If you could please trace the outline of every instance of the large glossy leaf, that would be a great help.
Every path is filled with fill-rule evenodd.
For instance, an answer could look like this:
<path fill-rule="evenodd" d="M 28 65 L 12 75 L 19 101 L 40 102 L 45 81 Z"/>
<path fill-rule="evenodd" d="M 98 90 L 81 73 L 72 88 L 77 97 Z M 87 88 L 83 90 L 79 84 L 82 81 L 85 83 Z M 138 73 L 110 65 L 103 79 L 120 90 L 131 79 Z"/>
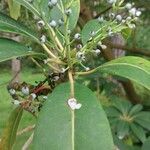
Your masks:
<path fill-rule="evenodd" d="M 82 85 L 76 84 L 75 87 L 75 96 L 78 102 L 82 104 L 82 107 L 78 110 L 72 111 L 68 105 L 67 102 L 70 96 L 70 87 L 68 83 L 63 84 L 58 86 L 54 91 L 48 98 L 39 116 L 35 132 L 34 139 L 34 150 L 45 150 L 49 149 L 56 150 L 100 150 L 98 149 L 105 150 L 113 150 L 113 143 L 110 128 L 105 114 L 99 102 L 90 90 L 86 87 Z"/>
<path fill-rule="evenodd" d="M 21 107 L 17 107 L 10 115 L 9 119 L 5 128 L 2 135 L 2 139 L 0 143 L 0 150 L 11 150 L 15 141 L 16 137 L 16 133 L 19 125 L 20 120 L 21 120 L 23 109 Z"/>
<path fill-rule="evenodd" d="M 28 36 L 37 41 L 39 41 L 38 36 L 38 34 L 34 31 L 33 31 L 21 23 L 20 23 L 6 15 L 0 12 L 0 31 L 13 32 L 14 29 L 14 33 L 23 34 L 23 35 Z"/>
<path fill-rule="evenodd" d="M 0 62 L 12 59 L 12 58 L 23 57 L 21 56 L 37 55 L 42 55 L 39 53 L 37 53 L 30 51 L 28 47 L 21 44 L 15 41 L 8 39 L 4 38 L 0 38 Z"/>
<path fill-rule="evenodd" d="M 150 90 L 150 61 L 144 59 L 139 57 L 127 56 L 128 57 L 124 57 L 116 59 L 104 64 L 98 68 L 99 71 L 104 73 L 108 73 L 108 74 L 120 76 L 131 80 L 136 82 L 137 83 Z"/>

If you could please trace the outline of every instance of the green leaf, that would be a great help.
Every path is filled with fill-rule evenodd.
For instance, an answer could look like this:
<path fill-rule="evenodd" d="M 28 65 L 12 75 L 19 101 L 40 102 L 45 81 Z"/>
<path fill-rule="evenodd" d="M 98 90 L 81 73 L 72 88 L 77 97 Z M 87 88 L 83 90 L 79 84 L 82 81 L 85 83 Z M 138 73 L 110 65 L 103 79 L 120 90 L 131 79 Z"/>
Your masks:
<path fill-rule="evenodd" d="M 117 134 L 120 139 L 124 138 L 125 136 L 129 134 L 129 123 L 128 122 L 123 120 L 119 120 L 117 123 Z"/>
<path fill-rule="evenodd" d="M 142 150 L 149 150 L 150 146 L 150 136 L 144 143 L 142 147 Z"/>
<path fill-rule="evenodd" d="M 29 48 L 15 41 L 8 39 L 4 38 L 0 38 L 0 62 L 1 62 L 15 58 L 24 56 L 37 55 L 41 55 L 43 54 L 33 52 L 29 50 Z"/>
<path fill-rule="evenodd" d="M 19 124 L 20 121 L 22 116 L 23 110 L 21 107 L 17 107 L 14 111 L 13 109 L 13 112 L 10 114 L 9 119 L 5 128 L 3 132 L 2 137 L 0 144 L 0 149 L 3 150 L 11 150 L 15 141 L 16 137 L 16 134 Z"/>
<path fill-rule="evenodd" d="M 72 12 L 68 18 L 68 26 L 69 30 L 71 30 L 72 31 L 75 27 L 77 23 L 79 17 L 80 7 L 80 0 L 60 0 L 58 2 L 58 4 L 51 9 L 48 6 L 48 4 L 49 0 L 44 0 L 46 1 L 41 1 L 40 5 L 41 9 L 41 11 L 45 13 L 45 19 L 49 24 L 50 20 L 55 20 L 57 23 L 59 20 L 60 19 L 64 19 L 65 21 L 64 17 L 64 13 L 62 13 L 66 10 L 65 9 L 69 8 L 73 11 Z M 64 26 L 63 26 L 59 29 L 64 33 L 65 31 Z M 62 3 L 60 2 L 62 1 Z"/>
<path fill-rule="evenodd" d="M 38 9 L 39 0 L 35 0 L 32 2 L 30 2 L 26 0 L 13 0 L 23 6 L 27 9 L 29 10 L 35 15 L 40 18 L 41 17 L 40 13 Z"/>
<path fill-rule="evenodd" d="M 88 22 L 84 27 L 81 34 L 81 37 L 83 45 L 85 45 L 87 41 L 91 38 L 91 34 L 90 36 L 91 31 L 97 32 L 102 26 L 95 18 L 94 20 L 92 20 L 88 21 Z"/>
<path fill-rule="evenodd" d="M 108 109 L 107 107 L 105 111 L 108 117 L 117 117 L 121 115 L 121 112 L 116 109 L 113 107 L 108 107 Z"/>
<path fill-rule="evenodd" d="M 146 139 L 145 131 L 144 131 L 142 127 L 137 124 L 133 123 L 132 124 L 131 122 L 130 127 L 132 131 L 138 139 L 144 143 Z"/>
<path fill-rule="evenodd" d="M 150 112 L 143 111 L 138 113 L 137 114 L 135 117 L 134 121 L 138 124 L 142 126 L 144 128 L 150 131 Z"/>
<path fill-rule="evenodd" d="M 150 90 L 150 61 L 144 59 L 139 57 L 129 56 L 125 57 L 123 57 L 116 59 L 104 64 L 98 68 L 99 71 L 104 73 L 108 73 L 108 74 L 120 76 L 131 80 L 137 83 Z"/>
<path fill-rule="evenodd" d="M 0 31 L 4 31 L 6 30 L 6 32 L 10 32 L 16 33 L 30 37 L 35 40 L 38 41 L 39 41 L 39 40 L 38 36 L 36 32 L 28 28 L 24 25 L 4 14 L 0 12 L 0 27 L 2 26 L 2 29 L 0 28 Z M 6 25 L 6 28 L 5 27 Z M 14 29 L 14 32 L 13 31 Z"/>
<path fill-rule="evenodd" d="M 20 5 L 17 3 L 13 1 L 15 0 L 8 0 L 9 12 L 10 16 L 14 19 L 17 20 L 20 15 Z"/>
<path fill-rule="evenodd" d="M 70 86 L 67 82 L 58 86 L 48 98 L 43 107 L 41 112 L 40 112 L 37 124 L 35 131 L 33 144 L 34 146 L 34 150 L 48 149 L 57 150 L 99 150 L 97 149 L 106 150 L 113 150 L 113 143 L 110 129 L 108 121 L 104 112 L 96 97 L 93 92 L 83 85 L 75 84 L 75 97 L 78 102 L 82 104 L 82 107 L 78 110 L 74 110 L 76 111 L 71 110 L 67 103 L 67 102 L 70 97 Z"/>
<path fill-rule="evenodd" d="M 135 115 L 143 109 L 143 106 L 141 104 L 137 104 L 135 105 L 131 108 L 131 109 L 129 113 L 129 116 Z"/>
<path fill-rule="evenodd" d="M 130 102 L 125 99 L 119 97 L 113 96 L 111 97 L 113 106 L 119 111 L 123 114 L 125 115 L 128 114 L 129 110 L 131 109 L 132 105 Z"/>

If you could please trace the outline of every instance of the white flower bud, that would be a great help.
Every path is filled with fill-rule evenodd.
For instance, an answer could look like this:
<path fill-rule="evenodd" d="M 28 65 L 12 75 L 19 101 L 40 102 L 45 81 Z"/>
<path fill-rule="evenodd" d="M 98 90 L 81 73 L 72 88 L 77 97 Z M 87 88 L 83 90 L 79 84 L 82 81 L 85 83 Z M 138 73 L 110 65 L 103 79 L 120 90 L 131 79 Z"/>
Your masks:
<path fill-rule="evenodd" d="M 21 90 L 24 95 L 29 95 L 29 88 L 26 86 L 24 86 L 24 88 L 23 86 Z"/>
<path fill-rule="evenodd" d="M 34 93 L 29 94 L 32 96 L 32 100 L 34 100 L 36 98 L 36 94 Z"/>
<path fill-rule="evenodd" d="M 94 52 L 98 55 L 102 52 L 101 51 L 100 49 L 96 49 Z"/>
<path fill-rule="evenodd" d="M 128 24 L 128 25 L 130 29 L 133 29 L 137 26 L 134 24 Z"/>
<path fill-rule="evenodd" d="M 57 25 L 56 21 L 54 20 L 52 20 L 49 24 L 51 27 L 55 28 Z"/>
<path fill-rule="evenodd" d="M 85 61 L 85 56 L 84 52 L 77 52 L 76 56 L 77 58 L 78 59 L 84 61 Z"/>
<path fill-rule="evenodd" d="M 47 96 L 43 96 L 43 100 L 44 98 L 45 100 L 49 98 Z"/>
<path fill-rule="evenodd" d="M 110 13 L 109 16 L 109 17 L 113 19 L 115 16 L 115 14 L 114 13 Z"/>
<path fill-rule="evenodd" d="M 59 27 L 60 26 L 64 24 L 64 20 L 63 19 L 59 19 L 58 22 Z"/>
<path fill-rule="evenodd" d="M 126 9 L 130 10 L 132 8 L 132 4 L 131 3 L 127 3 L 125 6 Z"/>
<path fill-rule="evenodd" d="M 103 50 L 107 49 L 107 46 L 105 45 L 101 45 L 101 47 Z"/>
<path fill-rule="evenodd" d="M 129 10 L 129 13 L 134 16 L 136 15 L 136 10 L 137 12 L 136 8 L 133 8 Z"/>
<path fill-rule="evenodd" d="M 81 36 L 79 33 L 76 33 L 74 36 L 75 41 L 76 40 L 80 40 Z"/>
<path fill-rule="evenodd" d="M 78 101 L 74 98 L 71 98 L 68 100 L 68 104 L 69 106 L 72 110 L 79 109 L 81 108 L 82 104 L 76 102 Z"/>
<path fill-rule="evenodd" d="M 136 13 L 137 18 L 138 17 L 142 14 L 141 11 L 137 10 Z"/>
<path fill-rule="evenodd" d="M 116 3 L 117 0 L 108 0 L 106 1 L 110 4 Z"/>
<path fill-rule="evenodd" d="M 75 47 L 80 50 L 82 47 L 82 46 L 83 45 L 79 44 Z"/>
<path fill-rule="evenodd" d="M 97 19 L 99 23 L 102 23 L 104 20 L 104 18 L 102 17 L 98 17 Z"/>
<path fill-rule="evenodd" d="M 42 35 L 40 39 L 41 43 L 45 43 L 46 41 L 46 36 L 44 35 Z"/>
<path fill-rule="evenodd" d="M 20 101 L 16 100 L 15 101 L 14 99 L 13 104 L 18 106 L 20 103 Z"/>
<path fill-rule="evenodd" d="M 72 12 L 73 11 L 69 8 L 65 10 L 65 13 L 68 17 Z"/>
<path fill-rule="evenodd" d="M 45 26 L 45 24 L 43 20 L 40 20 L 40 22 L 39 20 L 37 24 L 40 29 L 42 27 Z"/>
<path fill-rule="evenodd" d="M 91 37 L 93 37 L 97 34 L 96 33 L 95 31 L 91 31 L 90 34 Z"/>
<path fill-rule="evenodd" d="M 13 95 L 16 93 L 15 89 L 10 89 L 9 92 L 12 96 Z"/>
<path fill-rule="evenodd" d="M 85 70 L 88 71 L 91 69 L 88 67 L 86 67 Z"/>
<path fill-rule="evenodd" d="M 121 15 L 117 15 L 116 18 L 119 22 L 120 21 L 122 20 L 122 16 Z"/>
<path fill-rule="evenodd" d="M 128 21 L 132 19 L 132 18 L 130 16 L 125 19 Z"/>
<path fill-rule="evenodd" d="M 58 0 L 49 0 L 48 5 L 50 7 L 51 7 L 55 6 L 58 2 Z"/>

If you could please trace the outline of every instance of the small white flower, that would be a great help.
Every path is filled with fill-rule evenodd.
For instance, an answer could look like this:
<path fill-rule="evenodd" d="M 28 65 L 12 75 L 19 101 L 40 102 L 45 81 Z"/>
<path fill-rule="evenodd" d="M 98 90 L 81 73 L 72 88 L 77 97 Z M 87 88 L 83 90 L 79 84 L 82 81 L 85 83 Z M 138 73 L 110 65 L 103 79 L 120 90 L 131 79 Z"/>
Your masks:
<path fill-rule="evenodd" d="M 46 100 L 48 97 L 46 96 L 42 96 L 44 97 L 42 98 Z"/>
<path fill-rule="evenodd" d="M 143 13 L 141 11 L 137 10 L 136 12 L 136 16 L 138 17 Z"/>
<path fill-rule="evenodd" d="M 67 69 L 63 68 L 61 68 L 61 73 L 65 73 Z"/>
<path fill-rule="evenodd" d="M 71 30 L 69 28 L 67 31 L 68 34 L 71 34 Z"/>
<path fill-rule="evenodd" d="M 72 110 L 79 109 L 81 108 L 82 104 L 76 102 L 78 101 L 74 98 L 71 98 L 68 100 L 68 104 L 69 106 Z"/>
<path fill-rule="evenodd" d="M 110 13 L 109 16 L 109 17 L 113 19 L 115 16 L 115 14 L 114 13 Z"/>
<path fill-rule="evenodd" d="M 75 47 L 80 50 L 82 47 L 82 46 L 83 45 L 79 44 Z"/>
<path fill-rule="evenodd" d="M 40 39 L 41 43 L 45 43 L 46 41 L 46 36 L 44 35 L 42 35 Z"/>
<path fill-rule="evenodd" d="M 50 7 L 51 7 L 55 6 L 58 2 L 58 0 L 49 0 L 48 5 Z"/>
<path fill-rule="evenodd" d="M 125 23 L 127 21 L 124 19 L 123 18 L 122 23 Z"/>
<path fill-rule="evenodd" d="M 9 92 L 12 96 L 13 95 L 16 93 L 15 89 L 10 89 Z"/>
<path fill-rule="evenodd" d="M 29 94 L 32 96 L 32 100 L 34 100 L 36 98 L 36 94 L 34 93 Z"/>
<path fill-rule="evenodd" d="M 16 100 L 15 101 L 14 99 L 13 104 L 18 106 L 20 103 L 20 101 Z"/>
<path fill-rule="evenodd" d="M 44 25 L 45 27 L 45 24 L 43 20 L 39 20 L 41 21 L 37 21 L 39 22 L 37 23 L 39 28 L 43 27 Z"/>
<path fill-rule="evenodd" d="M 58 81 L 60 77 L 58 76 L 54 76 L 53 79 L 53 81 Z"/>
<path fill-rule="evenodd" d="M 128 24 L 128 25 L 130 29 L 133 29 L 137 26 L 134 24 Z"/>
<path fill-rule="evenodd" d="M 120 135 L 117 137 L 121 140 L 125 137 Z"/>
<path fill-rule="evenodd" d="M 91 31 L 90 34 L 91 37 L 93 37 L 97 34 L 96 33 L 95 31 Z"/>
<path fill-rule="evenodd" d="M 59 27 L 60 26 L 64 24 L 64 20 L 63 19 L 59 19 L 58 22 Z"/>
<path fill-rule="evenodd" d="M 130 16 L 125 19 L 128 21 L 132 19 L 132 18 Z"/>
<path fill-rule="evenodd" d="M 69 8 L 65 10 L 65 13 L 68 17 L 72 12 L 73 11 Z"/>
<path fill-rule="evenodd" d="M 81 36 L 79 33 L 76 33 L 74 36 L 75 41 L 76 40 L 80 40 Z"/>
<path fill-rule="evenodd" d="M 54 20 L 52 20 L 49 24 L 51 27 L 55 28 L 57 25 L 56 21 Z"/>
<path fill-rule="evenodd" d="M 103 44 L 102 43 L 101 47 L 103 50 L 107 49 L 107 46 Z"/>
<path fill-rule="evenodd" d="M 86 67 L 85 70 L 88 71 L 91 69 L 88 67 Z"/>
<path fill-rule="evenodd" d="M 21 90 L 24 95 L 29 95 L 29 88 L 26 86 L 24 86 L 24 88 L 23 86 Z"/>
<path fill-rule="evenodd" d="M 117 15 L 116 18 L 119 22 L 120 21 L 122 20 L 122 16 L 121 15 Z"/>
<path fill-rule="evenodd" d="M 80 60 L 85 61 L 85 53 L 83 52 L 77 52 L 76 56 L 78 60 L 79 59 Z"/>
<path fill-rule="evenodd" d="M 136 15 L 136 10 L 137 12 L 136 8 L 133 8 L 129 10 L 129 13 L 134 16 Z"/>
<path fill-rule="evenodd" d="M 108 0 L 106 1 L 110 4 L 116 3 L 117 0 Z"/>
<path fill-rule="evenodd" d="M 127 3 L 125 6 L 126 9 L 130 10 L 132 8 L 132 4 L 131 3 Z"/>
<path fill-rule="evenodd" d="M 100 49 L 96 49 L 94 52 L 98 55 L 102 52 L 101 51 Z"/>
<path fill-rule="evenodd" d="M 50 61 L 47 59 L 42 60 L 44 61 L 44 64 L 46 64 Z"/>
<path fill-rule="evenodd" d="M 104 20 L 104 18 L 102 17 L 98 17 L 97 19 L 99 23 L 102 23 Z"/>

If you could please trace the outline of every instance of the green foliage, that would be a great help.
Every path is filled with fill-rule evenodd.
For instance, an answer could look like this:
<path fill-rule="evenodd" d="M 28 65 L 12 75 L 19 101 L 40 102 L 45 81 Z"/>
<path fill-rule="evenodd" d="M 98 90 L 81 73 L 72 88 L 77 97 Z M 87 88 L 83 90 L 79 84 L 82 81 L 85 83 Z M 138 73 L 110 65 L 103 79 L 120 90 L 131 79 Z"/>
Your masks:
<path fill-rule="evenodd" d="M 34 141 L 34 149 L 39 150 L 44 149 L 48 149 L 50 146 L 54 150 L 60 149 L 65 150 L 75 149 L 80 150 L 92 150 L 90 149 L 96 150 L 100 148 L 103 150 L 113 149 L 113 145 L 112 138 L 110 132 L 109 125 L 103 110 L 98 102 L 96 98 L 91 91 L 87 88 L 79 84 L 75 84 L 75 96 L 78 102 L 82 104 L 81 109 L 75 111 L 71 110 L 67 104 L 68 99 L 70 98 L 69 91 L 70 88 L 68 82 L 57 87 L 52 94 L 48 97 L 48 101 L 45 104 L 39 117 L 35 132 Z"/>
<path fill-rule="evenodd" d="M 5 128 L 3 132 L 2 139 L 0 143 L 0 149 L 3 150 L 11 150 L 14 144 L 16 137 L 17 130 L 19 125 L 20 120 L 21 120 L 23 109 L 21 107 L 17 107 L 10 115 L 9 119 Z"/>
<path fill-rule="evenodd" d="M 43 55 L 43 54 L 32 52 L 34 51 L 30 51 L 30 49 L 28 47 L 21 44 L 15 41 L 8 39 L 4 38 L 0 38 L 0 62 L 1 62 L 15 58 L 20 57 L 26 56 L 39 55 Z"/>
<path fill-rule="evenodd" d="M 38 41 L 39 41 L 37 33 L 34 31 L 33 31 L 21 23 L 20 23 L 17 21 L 4 14 L 0 12 L 0 27 L 3 27 L 1 28 L 0 29 L 1 31 L 10 32 L 16 33 L 30 37 L 30 38 L 35 40 Z"/>
<path fill-rule="evenodd" d="M 128 57 L 124 57 L 116 59 L 104 64 L 97 69 L 98 70 L 101 72 L 108 73 L 112 75 L 115 75 L 127 78 L 138 83 L 144 87 L 148 89 L 150 89 L 150 61 L 144 59 L 139 57 L 135 57 L 129 56 Z"/>
<path fill-rule="evenodd" d="M 117 98 L 114 98 L 112 102 L 112 106 L 106 108 L 106 112 L 110 120 L 110 122 L 113 128 L 117 133 L 117 136 L 121 139 L 122 139 L 131 134 L 132 134 L 138 138 L 138 139 L 144 143 L 146 139 L 146 135 L 147 131 L 150 131 L 149 124 L 150 116 L 150 112 L 146 111 L 142 111 L 142 107 L 140 104 L 134 105 L 133 105 L 129 102 L 125 100 L 121 100 Z"/>

